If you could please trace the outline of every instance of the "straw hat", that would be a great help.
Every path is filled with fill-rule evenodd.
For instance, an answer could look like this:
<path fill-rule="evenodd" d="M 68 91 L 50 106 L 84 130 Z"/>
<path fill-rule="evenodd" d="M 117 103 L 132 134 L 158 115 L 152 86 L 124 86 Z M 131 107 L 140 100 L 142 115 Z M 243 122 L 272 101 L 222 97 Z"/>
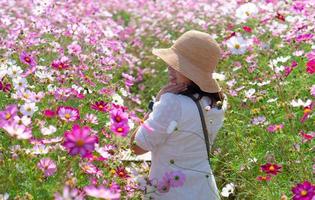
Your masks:
<path fill-rule="evenodd" d="M 173 68 L 191 80 L 199 86 L 202 91 L 213 93 L 221 91 L 221 88 L 216 80 L 212 78 L 212 73 L 213 73 L 218 63 L 220 58 L 221 50 L 219 46 L 215 40 L 207 33 L 195 30 L 190 30 L 181 35 L 170 48 L 154 49 L 152 51 L 153 54 L 159 57 L 166 62 L 169 66 Z"/>

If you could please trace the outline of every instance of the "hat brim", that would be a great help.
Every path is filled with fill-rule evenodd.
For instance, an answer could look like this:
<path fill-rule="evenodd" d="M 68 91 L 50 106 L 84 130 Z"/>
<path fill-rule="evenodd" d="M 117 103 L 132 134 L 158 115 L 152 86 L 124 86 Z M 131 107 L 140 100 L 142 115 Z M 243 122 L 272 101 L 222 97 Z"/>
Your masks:
<path fill-rule="evenodd" d="M 197 84 L 200 88 L 202 90 L 206 92 L 213 93 L 220 92 L 221 88 L 216 80 L 212 78 L 212 73 L 210 72 L 208 73 L 203 71 L 196 67 L 183 56 L 174 49 L 171 47 L 172 48 L 154 49 L 153 48 L 152 53 L 160 58 L 165 62 L 171 67 L 185 76 Z"/>

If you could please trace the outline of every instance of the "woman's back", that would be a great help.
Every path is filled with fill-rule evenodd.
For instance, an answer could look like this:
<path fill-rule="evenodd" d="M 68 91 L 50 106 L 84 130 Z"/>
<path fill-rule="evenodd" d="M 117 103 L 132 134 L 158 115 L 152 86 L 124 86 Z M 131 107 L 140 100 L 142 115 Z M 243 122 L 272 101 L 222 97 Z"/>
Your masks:
<path fill-rule="evenodd" d="M 195 103 L 190 97 L 179 94 L 166 93 L 161 96 L 160 101 L 155 104 L 149 118 L 146 122 L 147 128 L 141 128 L 136 137 L 137 144 L 145 149 L 151 150 L 152 154 L 152 160 L 149 178 L 153 183 L 158 183 L 167 172 L 180 170 L 185 176 L 184 186 L 180 187 L 172 188 L 166 193 L 161 193 L 157 192 L 148 194 L 147 197 L 151 196 L 155 199 L 215 199 L 219 199 L 217 187 L 208 161 L 202 126 L 198 109 Z M 213 108 L 208 111 L 204 109 L 204 115 L 209 135 L 210 144 L 212 145 L 220 128 L 223 124 L 225 109 L 226 111 L 226 97 L 221 109 Z M 203 109 L 211 103 L 208 97 L 203 97 L 200 101 Z"/>

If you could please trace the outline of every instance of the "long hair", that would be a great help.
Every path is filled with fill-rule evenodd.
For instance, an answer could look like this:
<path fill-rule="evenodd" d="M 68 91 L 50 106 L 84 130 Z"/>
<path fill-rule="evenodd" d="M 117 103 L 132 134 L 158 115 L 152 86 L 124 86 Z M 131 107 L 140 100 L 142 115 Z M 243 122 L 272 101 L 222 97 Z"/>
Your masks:
<path fill-rule="evenodd" d="M 192 83 L 188 85 L 186 90 L 179 93 L 177 94 L 187 95 L 191 94 L 193 95 L 197 93 L 199 94 L 198 100 L 199 100 L 204 96 L 206 96 L 210 98 L 211 99 L 211 103 L 209 106 L 212 108 L 216 107 L 219 109 L 223 108 L 222 107 L 222 104 L 224 100 L 224 95 L 223 91 L 222 91 L 215 93 L 211 93 L 202 91 L 198 85 L 193 82 L 190 82 Z"/>

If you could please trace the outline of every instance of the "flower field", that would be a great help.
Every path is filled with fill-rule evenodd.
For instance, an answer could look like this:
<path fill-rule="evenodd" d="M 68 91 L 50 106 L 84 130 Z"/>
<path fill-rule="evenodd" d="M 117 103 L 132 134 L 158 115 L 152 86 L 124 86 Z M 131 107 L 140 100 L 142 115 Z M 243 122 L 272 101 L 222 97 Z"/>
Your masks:
<path fill-rule="evenodd" d="M 64 1 L 45 0 L 1 0 L 0 8 L 0 199 L 142 199 L 144 190 L 149 183 L 147 179 L 150 163 L 145 161 L 130 162 L 121 158 L 130 154 L 129 145 L 130 134 L 142 123 L 148 104 L 167 81 L 167 65 L 151 53 L 152 48 L 167 48 L 185 31 L 195 29 L 209 33 L 221 46 L 222 57 L 214 75 L 228 97 L 228 106 L 223 126 L 220 130 L 211 152 L 211 164 L 222 199 L 246 199 L 271 200 L 275 199 L 315 200 L 315 158 L 314 154 L 315 120 L 315 19 L 315 5 L 313 0 L 295 1 L 263 0 L 244 1 L 240 0 L 214 1 L 200 0 L 71 0 Z M 157 191 L 162 193 L 182 186 L 185 181 L 185 170 L 166 173 L 161 179 L 169 181 L 167 186 L 158 184 Z"/>

